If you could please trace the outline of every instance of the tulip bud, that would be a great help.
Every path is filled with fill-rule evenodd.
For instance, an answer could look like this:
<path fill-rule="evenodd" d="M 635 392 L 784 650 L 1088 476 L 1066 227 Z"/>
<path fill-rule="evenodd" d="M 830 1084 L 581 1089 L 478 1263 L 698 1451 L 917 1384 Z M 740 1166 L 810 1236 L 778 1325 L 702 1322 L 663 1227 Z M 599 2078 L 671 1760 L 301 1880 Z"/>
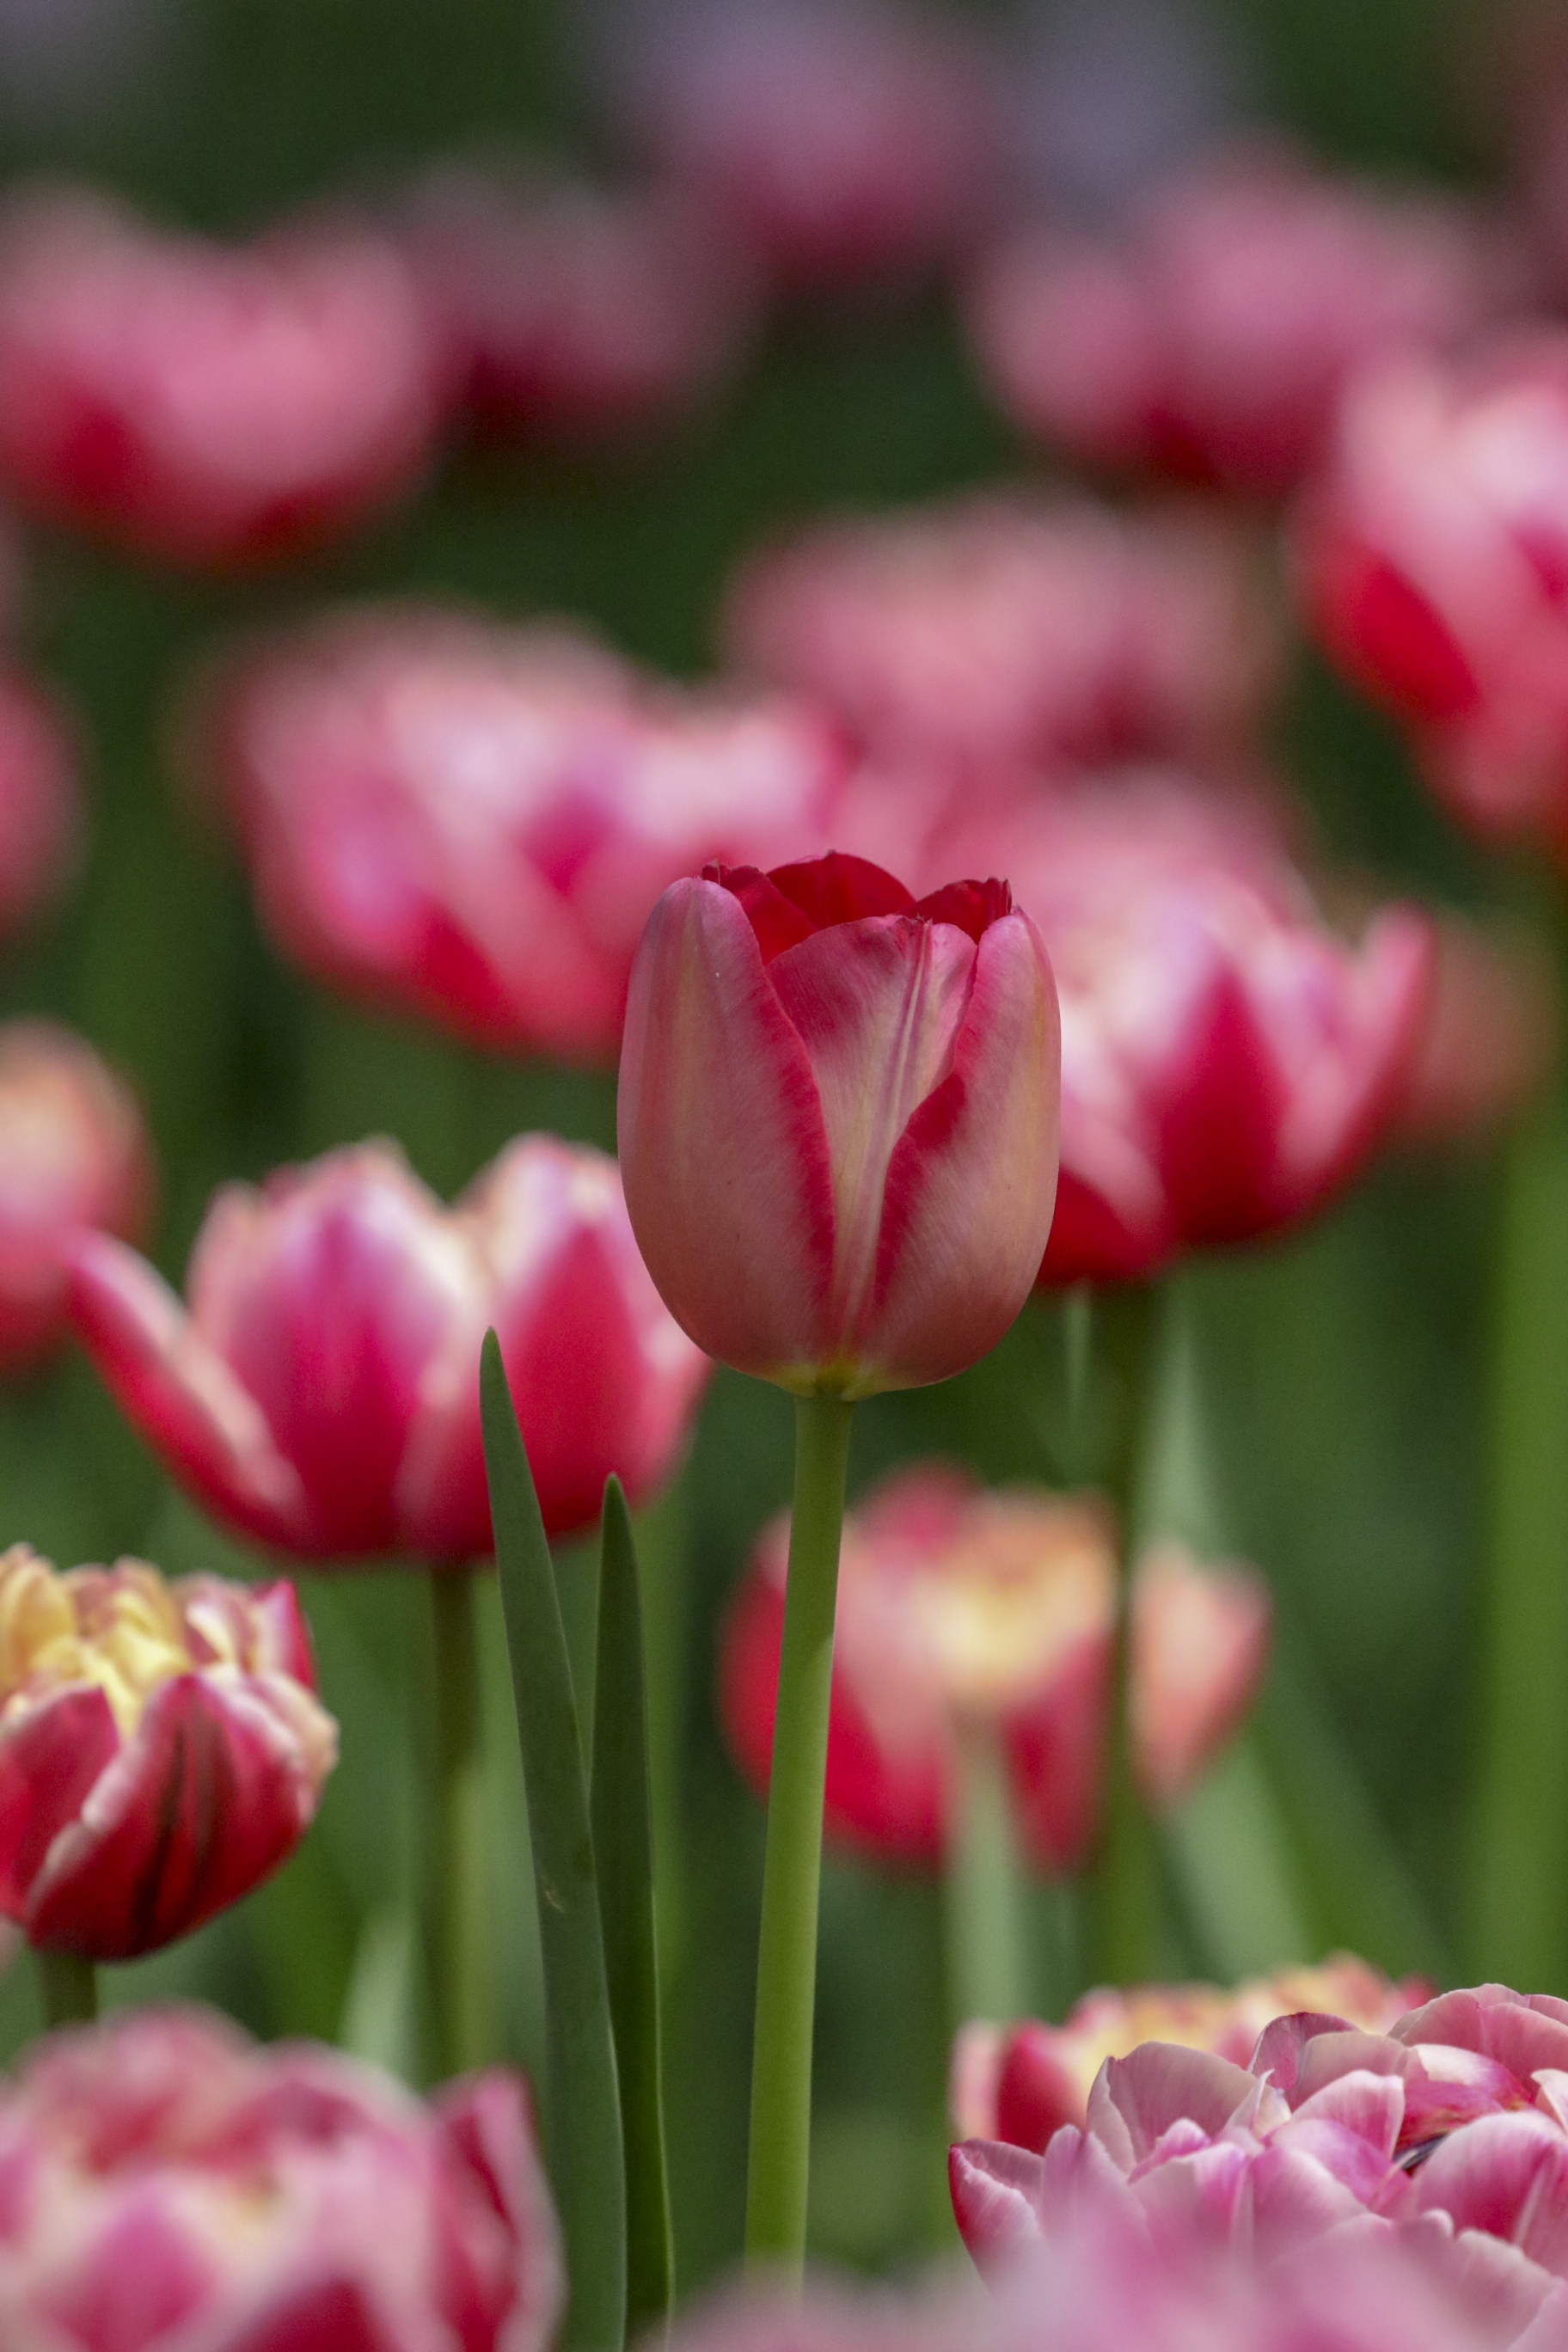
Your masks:
<path fill-rule="evenodd" d="M 181 1937 L 250 1891 L 289 1855 L 313 1818 L 322 1784 L 337 1759 L 337 1727 L 317 1701 L 308 1635 L 292 1588 L 284 1582 L 254 1589 L 202 1575 L 171 1584 L 138 1559 L 59 1573 L 23 1545 L 0 1559 L 0 1907 L 38 1948 L 98 1960 L 128 1959 Z"/>
<path fill-rule="evenodd" d="M 830 856 L 773 871 L 715 866 L 668 889 L 652 913 L 633 969 L 619 1081 L 618 1135 L 628 1210 L 645 1261 L 677 1320 L 712 1356 L 795 1391 L 856 1397 L 947 1379 L 978 1360 L 1006 1331 L 1026 1296 L 1028 1253 L 1049 1231 L 1056 1181 L 1059 1037 L 1054 983 L 1038 934 L 1001 883 L 956 882 L 918 902 L 890 876 L 856 857 Z"/>

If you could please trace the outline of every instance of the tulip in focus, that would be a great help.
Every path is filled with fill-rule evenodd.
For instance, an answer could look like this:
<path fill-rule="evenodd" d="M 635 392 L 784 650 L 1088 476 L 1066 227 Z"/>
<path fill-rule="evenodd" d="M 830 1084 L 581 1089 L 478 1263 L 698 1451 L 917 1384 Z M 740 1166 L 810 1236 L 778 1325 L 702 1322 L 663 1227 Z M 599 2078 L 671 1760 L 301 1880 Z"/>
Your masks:
<path fill-rule="evenodd" d="M 301 224 L 240 249 L 157 230 L 98 195 L 66 187 L 32 189 L 12 198 L 0 219 L 0 478 L 21 505 L 48 519 L 89 530 L 136 553 L 186 566 L 224 568 L 271 558 L 352 526 L 404 493 L 426 466 L 437 417 L 435 357 L 416 287 L 392 243 L 357 226 Z"/>
<path fill-rule="evenodd" d="M 893 877 L 860 858 L 832 856 L 773 870 L 712 866 L 666 891 L 652 913 L 633 968 L 619 1078 L 618 1141 L 631 1223 L 656 1285 L 683 1328 L 717 1359 L 795 1391 L 855 1398 L 950 1378 L 985 1354 L 1018 1314 L 1050 1225 L 1056 1176 L 1058 1038 L 1055 988 L 1038 934 L 1001 882 L 954 882 L 919 901 Z"/>
<path fill-rule="evenodd" d="M 1091 765 L 1126 755 L 1233 755 L 1257 735 L 1279 685 L 1283 652 L 1279 617 L 1258 553 L 1236 525 L 1189 508 L 1124 516 L 1085 501 L 984 495 L 881 517 L 822 524 L 742 563 L 729 589 L 721 632 L 727 656 L 745 673 L 816 698 L 837 712 L 873 759 L 942 769 L 973 791 L 1017 772 L 1069 760 Z"/>
<path fill-rule="evenodd" d="M 134 1559 L 59 1573 L 23 1545 L 0 1559 L 0 1907 L 40 1950 L 118 1961 L 162 1948 L 247 1894 L 288 1857 L 313 1819 L 322 1785 L 337 1759 L 337 1728 L 318 1701 L 307 1629 L 289 1584 L 248 1587 L 205 1575 L 166 1583 L 156 1570 Z"/>
<path fill-rule="evenodd" d="M 198 2010 L 144 2011 L 37 2043 L 0 2095 L 0 2136 L 14 2191 L 0 2274 L 0 2340 L 17 2352 L 545 2352 L 562 2301 L 558 2237 L 522 2084 L 497 2069 L 451 2086 L 427 2105 L 389 2078 L 315 2043 L 254 2045 L 227 2021 Z"/>
<path fill-rule="evenodd" d="M 211 1516 L 252 1538 L 314 1560 L 410 1553 L 455 1569 L 490 1553 L 490 1528 L 479 1417 L 478 1356 L 487 1326 L 497 1328 L 548 1531 L 572 1534 L 596 1519 L 605 1476 L 617 1472 L 635 1504 L 663 1482 L 679 1456 L 708 1367 L 665 1311 L 636 1252 L 614 1161 L 595 1150 L 536 1135 L 515 1139 L 448 1210 L 416 1179 L 394 1146 L 372 1142 L 275 1175 L 260 1191 L 235 1183 L 216 1196 L 193 1252 L 184 1305 L 137 1254 L 103 1235 L 80 1237 L 72 1255 L 72 1309 L 78 1331 L 111 1393 L 170 1473 Z"/>
<path fill-rule="evenodd" d="M 218 792 L 245 846 L 264 921 L 281 951 L 316 976 L 377 1002 L 419 1013 L 495 1047 L 592 1062 L 615 1058 L 632 959 L 651 908 L 666 886 L 713 857 L 764 864 L 822 844 L 850 761 L 831 728 L 796 704 L 656 687 L 590 638 L 555 625 L 511 627 L 441 611 L 397 607 L 342 614 L 238 659 L 196 697 L 186 760 L 201 790 Z"/>
<path fill-rule="evenodd" d="M 141 1240 L 149 1222 L 154 1184 L 150 1144 L 135 1097 L 85 1042 L 58 1024 L 42 1021 L 0 1024 L 0 1373 L 28 1370 L 55 1348 L 68 1332 L 67 1255 L 70 1238 L 82 1228 L 98 1228 L 128 1240 Z"/>
<path fill-rule="evenodd" d="M 968 310 L 981 363 L 1007 411 L 1027 433 L 1091 464 L 1142 467 L 1266 495 L 1289 490 L 1321 452 L 1342 390 L 1360 368 L 1394 352 L 1453 350 L 1526 293 L 1525 264 L 1484 221 L 1452 200 L 1393 194 L 1322 173 L 1285 149 L 1247 148 L 1204 162 L 1152 194 L 1120 240 L 1081 239 L 1046 226 L 1015 233 L 976 271 Z"/>
<path fill-rule="evenodd" d="M 1081 1866 L 1099 1826 L 1116 1594 L 1115 1529 L 1098 1497 L 1061 1497 L 1023 1487 L 985 1492 L 954 1471 L 924 1465 L 894 1474 L 845 1519 L 829 1729 L 825 1827 L 828 1838 L 888 1861 L 938 1865 L 955 1829 L 960 1743 L 973 1731 L 1000 1738 L 1021 1835 L 1037 1865 L 1054 1874 Z M 1181 1798 L 1247 1709 L 1266 1664 L 1269 1608 L 1263 1580 L 1245 1569 L 1202 1570 L 1175 1546 L 1147 1554 L 1132 1580 L 1131 1708 L 1136 1771 L 1148 1801 L 1165 1808 Z M 720 1719 L 742 1773 L 760 1794 L 767 1790 L 784 1595 L 788 1519 L 764 1528 L 728 1621 L 720 1669 Z"/>

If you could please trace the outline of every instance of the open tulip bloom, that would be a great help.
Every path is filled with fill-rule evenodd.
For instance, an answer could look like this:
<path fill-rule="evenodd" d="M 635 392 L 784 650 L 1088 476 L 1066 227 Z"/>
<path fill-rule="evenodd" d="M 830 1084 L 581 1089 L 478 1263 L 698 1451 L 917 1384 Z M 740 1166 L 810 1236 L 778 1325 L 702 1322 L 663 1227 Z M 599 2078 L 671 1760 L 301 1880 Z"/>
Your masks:
<path fill-rule="evenodd" d="M 627 1207 L 645 1261 L 677 1320 L 707 1352 L 798 1396 L 796 1474 L 773 1745 L 758 1990 L 747 2234 L 749 2252 L 798 2265 L 804 2249 L 816 1916 L 836 1593 L 852 1400 L 957 1374 L 999 1340 L 1028 1295 L 1050 1224 L 1056 1181 L 1059 1046 L 1055 986 L 1039 935 L 1000 882 L 955 882 L 922 899 L 863 859 L 832 856 L 763 872 L 716 866 L 668 889 L 652 913 L 632 971 L 619 1080 L 619 1142 Z"/>

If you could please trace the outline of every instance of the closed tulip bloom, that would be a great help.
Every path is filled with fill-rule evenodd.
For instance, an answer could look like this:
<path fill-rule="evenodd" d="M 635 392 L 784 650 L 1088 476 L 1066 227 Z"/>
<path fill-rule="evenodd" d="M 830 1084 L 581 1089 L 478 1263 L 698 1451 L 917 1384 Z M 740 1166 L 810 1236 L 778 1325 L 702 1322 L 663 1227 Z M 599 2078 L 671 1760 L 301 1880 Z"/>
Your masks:
<path fill-rule="evenodd" d="M 434 349 L 415 284 L 392 243 L 353 225 L 305 224 L 244 248 L 158 231 L 94 194 L 65 187 L 24 191 L 0 215 L 0 478 L 25 508 L 104 536 L 133 552 L 180 564 L 221 568 L 273 557 L 352 524 L 409 488 L 428 459 L 437 412 Z"/>
<path fill-rule="evenodd" d="M 289 1854 L 313 1819 L 322 1784 L 337 1759 L 337 1727 L 318 1702 L 307 1630 L 290 1585 L 249 1587 L 203 1575 L 166 1583 L 156 1570 L 134 1559 L 59 1573 L 23 1545 L 0 1557 L 0 1908 L 38 1948 L 98 1960 L 128 1959 L 180 1937 L 250 1891 Z"/>
<path fill-rule="evenodd" d="M 955 882 L 919 901 L 889 875 L 858 858 L 831 856 L 770 872 L 715 866 L 666 891 L 652 913 L 633 968 L 619 1080 L 618 1133 L 627 1206 L 645 1261 L 678 1322 L 712 1356 L 796 1391 L 855 1397 L 943 1380 L 975 1361 L 1005 1332 L 1027 1294 L 1029 1253 L 1049 1232 L 1057 1165 L 1058 1035 L 1055 988 L 1038 933 L 1000 882 Z"/>
<path fill-rule="evenodd" d="M 212 1515 L 251 1538 L 313 1559 L 410 1553 L 456 1565 L 489 1554 L 490 1533 L 479 1415 L 478 1359 L 486 1327 L 497 1328 L 547 1528 L 561 1535 L 595 1520 L 606 1475 L 616 1471 L 635 1502 L 658 1486 L 678 1460 L 708 1367 L 662 1307 L 633 1243 L 614 1162 L 600 1152 L 539 1136 L 516 1139 L 449 1210 L 416 1181 L 393 1145 L 371 1142 L 273 1177 L 261 1191 L 233 1184 L 216 1195 L 196 1243 L 184 1305 L 135 1253 L 100 1235 L 81 1238 L 74 1249 L 72 1302 L 77 1328 L 111 1393 L 175 1479 Z"/>
<path fill-rule="evenodd" d="M 653 904 L 668 883 L 714 856 L 765 863 L 826 843 L 829 811 L 848 771 L 848 752 L 829 726 L 793 703 L 658 688 L 588 637 L 552 624 L 514 628 L 439 610 L 395 607 L 343 614 L 240 657 L 196 697 L 186 757 L 199 787 L 221 797 L 246 848 L 263 919 L 280 950 L 317 977 L 511 1051 L 608 1063 L 617 1052 L 631 960 Z"/>
<path fill-rule="evenodd" d="M 195 2009 L 140 2011 L 37 2043 L 0 2096 L 0 2139 L 13 2191 L 0 2283 L 0 2336 L 21 2352 L 544 2352 L 562 2301 L 558 2236 L 521 2081 L 497 2069 L 452 2085 L 426 2105 L 388 2077 L 316 2043 L 255 2045 L 226 2021 Z"/>
<path fill-rule="evenodd" d="M 67 1253 L 72 1235 L 93 1227 L 132 1241 L 142 1238 L 149 1223 L 154 1185 L 150 1141 L 135 1097 L 85 1042 L 60 1025 L 40 1020 L 0 1024 L 0 1373 L 26 1370 L 52 1350 L 68 1333 Z"/>

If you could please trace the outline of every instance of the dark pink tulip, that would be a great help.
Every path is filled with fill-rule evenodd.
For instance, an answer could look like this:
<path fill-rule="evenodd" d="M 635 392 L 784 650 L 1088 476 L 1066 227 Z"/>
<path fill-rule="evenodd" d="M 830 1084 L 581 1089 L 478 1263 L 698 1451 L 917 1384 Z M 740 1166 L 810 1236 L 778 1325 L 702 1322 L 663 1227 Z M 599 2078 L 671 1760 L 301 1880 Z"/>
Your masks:
<path fill-rule="evenodd" d="M 1029 1290 L 1029 1252 L 1049 1231 L 1057 1164 L 1058 1034 L 1055 987 L 1038 934 L 1000 882 L 953 882 L 919 901 L 891 876 L 858 858 L 833 856 L 763 872 L 714 866 L 667 890 L 651 915 L 633 967 L 619 1077 L 618 1135 L 627 1207 L 647 1268 L 679 1323 L 712 1356 L 797 1391 L 861 1396 L 951 1377 L 984 1355 L 1013 1322 Z"/>
<path fill-rule="evenodd" d="M 626 75 L 630 115 L 643 144 L 679 188 L 748 246 L 790 288 L 845 287 L 869 279 L 905 279 L 948 257 L 974 225 L 994 186 L 996 152 L 994 98 L 984 57 L 952 23 L 867 0 L 676 0 L 659 14 Z"/>
<path fill-rule="evenodd" d="M 390 242 L 353 225 L 301 224 L 243 249 L 158 231 L 95 194 L 63 187 L 14 196 L 0 219 L 0 477 L 21 505 L 164 562 L 219 569 L 273 557 L 353 524 L 406 490 L 427 462 L 437 419 L 437 377 L 428 330 L 414 281 Z"/>
<path fill-rule="evenodd" d="M 97 1228 L 127 1240 L 141 1240 L 150 1221 L 154 1182 L 150 1142 L 135 1097 L 85 1042 L 62 1026 L 44 1021 L 20 1021 L 0 1025 L 0 1372 L 26 1369 L 50 1351 L 68 1332 L 67 1252 L 70 1238 L 82 1228 Z"/>
<path fill-rule="evenodd" d="M 337 1751 L 337 1727 L 318 1703 L 308 1635 L 291 1585 L 248 1587 L 202 1575 L 167 1584 L 155 1570 L 133 1559 L 60 1574 L 23 1545 L 0 1558 L 0 1909 L 39 1948 L 121 1961 L 173 1942 L 249 1892 L 289 1854 L 310 1824 Z"/>
<path fill-rule="evenodd" d="M 1319 171 L 1288 151 L 1256 147 L 1206 161 L 1153 194 L 1120 240 L 1091 241 L 1045 229 L 1024 230 L 1002 245 L 977 271 L 969 312 L 978 354 L 1004 404 L 1026 431 L 1093 463 L 1141 467 L 1271 494 L 1289 489 L 1321 451 L 1341 391 L 1359 367 L 1391 352 L 1454 348 L 1524 292 L 1524 265 L 1484 222 L 1452 200 L 1394 194 Z"/>
<path fill-rule="evenodd" d="M 1085 782 L 958 829 L 934 853 L 944 866 L 980 851 L 1011 874 L 1018 900 L 1038 923 L 1056 970 L 1062 1010 L 1062 1177 L 1043 1277 L 1050 1284 L 1142 1277 L 1190 1245 L 1235 1244 L 1288 1227 L 1318 1210 L 1351 1181 L 1393 1128 L 1425 1035 L 1434 950 L 1428 919 L 1408 906 L 1382 908 L 1354 945 L 1331 929 L 1313 902 L 1274 810 L 1260 797 L 1205 788 L 1173 776 L 1146 773 Z"/>
<path fill-rule="evenodd" d="M 214 1516 L 253 1538 L 313 1559 L 410 1552 L 439 1564 L 488 1555 L 491 1538 L 479 1423 L 478 1365 L 485 1328 L 497 1328 L 548 1530 L 563 1535 L 595 1520 L 606 1475 L 617 1472 L 635 1503 L 668 1476 L 681 1451 L 708 1367 L 667 1315 L 637 1254 L 614 1161 L 595 1150 L 537 1135 L 514 1140 L 449 1210 L 416 1181 L 393 1145 L 373 1142 L 274 1176 L 261 1191 L 233 1184 L 217 1194 L 195 1244 L 184 1306 L 135 1253 L 100 1235 L 79 1239 L 73 1255 L 72 1307 L 79 1334 L 116 1400 L 174 1477 Z"/>
<path fill-rule="evenodd" d="M 187 731 L 197 782 L 222 793 L 245 844 L 264 920 L 281 950 L 314 974 L 381 1003 L 417 1011 L 493 1045 L 587 1061 L 614 1060 L 636 945 L 660 890 L 712 857 L 767 863 L 826 845 L 829 814 L 848 771 L 848 753 L 831 727 L 793 703 L 658 687 L 590 639 L 555 625 L 512 627 L 414 607 L 350 612 L 260 648 L 211 680 Z"/>
<path fill-rule="evenodd" d="M 747 268 L 714 225 L 666 191 L 606 189 L 538 174 L 503 181 L 450 170 L 417 190 L 402 239 L 436 325 L 456 398 L 491 433 L 574 444 L 640 433 L 698 405 L 732 367 L 750 334 L 756 312 Z"/>
<path fill-rule="evenodd" d="M 1090 765 L 1129 754 L 1210 754 L 1250 743 L 1272 701 L 1283 660 L 1279 618 L 1258 551 L 1235 523 L 1179 506 L 1130 517 L 1080 499 L 986 494 L 897 514 L 821 524 L 743 562 L 729 588 L 721 630 L 725 655 L 751 675 L 816 697 L 837 713 L 873 758 L 955 771 L 968 786 L 1068 758 Z"/>
<path fill-rule="evenodd" d="M 0 2142 L 8 2189 L 5 2258 L 0 2268 L 0 2337 L 11 2352 L 544 2352 L 562 2300 L 558 2237 L 522 2082 L 499 2069 L 455 2084 L 427 2105 L 388 2078 L 318 2044 L 255 2045 L 225 2021 L 198 2010 L 150 2010 L 43 2041 L 0 2094 Z"/>

